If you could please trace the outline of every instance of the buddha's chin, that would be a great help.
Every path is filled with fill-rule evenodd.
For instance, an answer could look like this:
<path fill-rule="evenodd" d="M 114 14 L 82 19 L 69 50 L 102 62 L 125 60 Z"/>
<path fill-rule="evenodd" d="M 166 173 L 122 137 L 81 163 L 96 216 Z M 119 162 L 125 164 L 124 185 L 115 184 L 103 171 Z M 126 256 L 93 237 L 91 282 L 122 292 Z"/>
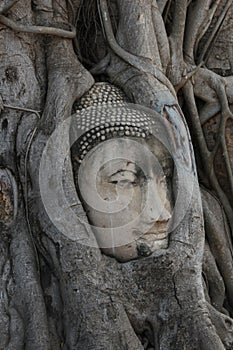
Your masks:
<path fill-rule="evenodd" d="M 112 248 L 103 248 L 101 249 L 104 254 L 113 257 L 120 262 L 126 262 L 137 259 L 149 256 L 153 254 L 153 253 L 162 249 L 168 249 L 168 238 L 165 234 L 163 238 L 157 239 L 156 235 L 149 234 L 151 235 L 146 235 L 131 243 L 126 245 Z"/>
<path fill-rule="evenodd" d="M 153 240 L 151 236 L 149 240 L 147 240 L 146 237 L 138 240 L 137 241 L 137 247 L 138 255 L 141 257 L 150 255 L 156 251 L 163 249 L 167 249 L 168 247 L 168 237 L 166 237 L 159 239 L 155 239 Z"/>

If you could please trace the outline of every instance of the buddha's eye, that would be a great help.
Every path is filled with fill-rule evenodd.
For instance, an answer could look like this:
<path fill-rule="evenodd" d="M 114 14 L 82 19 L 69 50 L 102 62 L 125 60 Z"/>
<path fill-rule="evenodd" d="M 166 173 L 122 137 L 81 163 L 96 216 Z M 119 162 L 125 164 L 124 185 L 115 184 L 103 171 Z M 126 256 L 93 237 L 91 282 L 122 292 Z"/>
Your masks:
<path fill-rule="evenodd" d="M 111 176 L 110 177 L 108 181 L 110 183 L 121 186 L 125 187 L 126 186 L 136 186 L 138 182 L 137 179 L 136 173 L 129 171 L 121 170 Z"/>

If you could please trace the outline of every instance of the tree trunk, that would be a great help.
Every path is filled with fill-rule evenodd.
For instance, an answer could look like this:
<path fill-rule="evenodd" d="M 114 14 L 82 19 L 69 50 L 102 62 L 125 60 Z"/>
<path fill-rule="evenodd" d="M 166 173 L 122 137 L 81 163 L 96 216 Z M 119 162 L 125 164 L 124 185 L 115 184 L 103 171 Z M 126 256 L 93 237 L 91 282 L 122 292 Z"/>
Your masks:
<path fill-rule="evenodd" d="M 228 45 L 229 56 L 218 66 L 217 54 L 213 57 L 212 44 L 221 51 L 226 45 L 221 39 L 227 29 L 233 34 L 232 5 L 227 1 L 190 1 L 134 0 L 96 1 L 4 0 L 0 6 L 1 51 L 0 110 L 0 226 L 1 232 L 0 253 L 0 349 L 12 350 L 19 349 L 120 350 L 231 349 L 233 345 L 233 323 L 232 318 L 233 297 L 232 235 L 233 223 L 232 198 L 233 193 L 231 131 L 232 114 L 230 110 L 232 100 L 232 55 Z M 97 245 L 90 246 L 83 244 L 87 236 L 95 241 L 94 233 L 87 229 L 88 218 L 75 188 L 70 154 L 69 119 L 79 101 L 94 85 L 95 81 L 109 81 L 122 90 L 130 102 L 156 111 L 166 123 L 170 138 L 175 140 L 177 163 L 184 161 L 193 180 L 192 195 L 188 204 L 184 203 L 173 217 L 183 214 L 182 218 L 172 232 L 168 249 L 161 253 L 123 263 L 103 254 Z M 60 193 L 52 174 L 47 169 L 59 169 L 60 164 L 62 168 L 62 184 L 65 192 Z M 59 129 L 55 151 L 50 137 Z M 67 206 L 72 207 L 75 218 L 75 228 Z M 90 103 L 102 98 L 93 92 Z M 213 32 L 220 33 L 214 43 L 210 39 Z M 43 153 L 46 148 L 47 155 L 43 164 Z M 199 66 L 200 57 L 207 62 Z M 66 216 L 65 226 L 61 219 Z M 200 191 L 198 180 L 203 186 Z"/>

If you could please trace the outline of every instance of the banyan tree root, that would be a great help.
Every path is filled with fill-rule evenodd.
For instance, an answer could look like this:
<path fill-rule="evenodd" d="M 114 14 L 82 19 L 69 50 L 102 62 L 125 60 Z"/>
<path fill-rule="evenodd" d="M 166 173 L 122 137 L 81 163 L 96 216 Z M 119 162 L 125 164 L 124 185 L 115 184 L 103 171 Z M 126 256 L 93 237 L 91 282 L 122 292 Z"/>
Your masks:
<path fill-rule="evenodd" d="M 210 299 L 211 304 L 219 311 L 222 312 L 223 310 L 223 306 L 225 298 L 225 287 L 223 279 L 219 271 L 215 260 L 212 254 L 207 240 L 205 243 L 205 247 L 203 263 L 203 273 L 205 277 L 207 284 L 206 282 L 208 289 L 208 296 Z"/>
<path fill-rule="evenodd" d="M 216 308 L 209 304 L 208 305 L 207 303 L 210 316 L 210 318 L 216 329 L 217 333 L 219 336 L 226 349 L 232 349 L 233 343 L 233 322 L 231 318 L 226 315 L 223 314 L 216 310 Z"/>
<path fill-rule="evenodd" d="M 225 215 L 220 204 L 216 198 L 210 193 L 202 188 L 203 212 L 204 210 L 205 228 L 207 237 L 211 252 L 214 258 L 219 271 L 223 279 L 226 290 L 227 298 L 232 309 L 233 306 L 233 274 L 232 251 L 232 246 L 231 239 L 227 222 Z M 217 276 L 215 273 L 215 279 Z"/>

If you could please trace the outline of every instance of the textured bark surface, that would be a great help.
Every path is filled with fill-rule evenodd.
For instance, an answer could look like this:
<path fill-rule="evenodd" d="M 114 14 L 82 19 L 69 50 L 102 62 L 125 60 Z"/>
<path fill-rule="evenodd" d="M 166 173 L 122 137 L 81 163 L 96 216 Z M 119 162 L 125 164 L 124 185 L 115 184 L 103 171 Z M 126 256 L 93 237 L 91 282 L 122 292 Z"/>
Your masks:
<path fill-rule="evenodd" d="M 230 105 L 233 101 L 232 52 L 233 20 L 232 5 L 228 0 L 208 1 L 124 0 L 102 1 L 3 0 L 0 5 L 0 233 L 0 349 L 56 350 L 151 349 L 170 350 L 193 349 L 216 350 L 233 348 L 233 325 L 232 321 L 233 295 L 232 237 L 233 221 L 232 201 L 233 189 L 232 164 L 232 115 Z M 79 239 L 73 240 L 59 231 L 47 215 L 40 193 L 39 170 L 43 149 L 52 133 L 72 112 L 73 104 L 91 88 L 95 81 L 109 81 L 123 90 L 131 102 L 148 107 L 160 113 L 167 121 L 171 135 L 176 138 L 178 125 L 183 125 L 189 138 L 190 131 L 197 161 L 199 181 L 206 188 L 199 190 L 191 141 L 186 144 L 195 181 L 191 203 L 183 220 L 171 235 L 169 249 L 163 254 L 123 263 L 104 255 L 97 249 L 82 244 L 82 237 L 88 234 L 85 224 L 87 216 L 75 191 L 70 157 L 66 160 L 63 186 L 70 204 L 75 203 L 74 211 L 78 219 L 77 228 Z M 68 129 L 64 129 L 56 155 L 51 155 L 50 161 L 53 165 L 62 160 L 61 150 L 65 152 L 69 146 Z M 181 157 L 182 150 L 178 142 L 177 153 Z M 51 192 L 56 190 L 51 183 Z"/>

